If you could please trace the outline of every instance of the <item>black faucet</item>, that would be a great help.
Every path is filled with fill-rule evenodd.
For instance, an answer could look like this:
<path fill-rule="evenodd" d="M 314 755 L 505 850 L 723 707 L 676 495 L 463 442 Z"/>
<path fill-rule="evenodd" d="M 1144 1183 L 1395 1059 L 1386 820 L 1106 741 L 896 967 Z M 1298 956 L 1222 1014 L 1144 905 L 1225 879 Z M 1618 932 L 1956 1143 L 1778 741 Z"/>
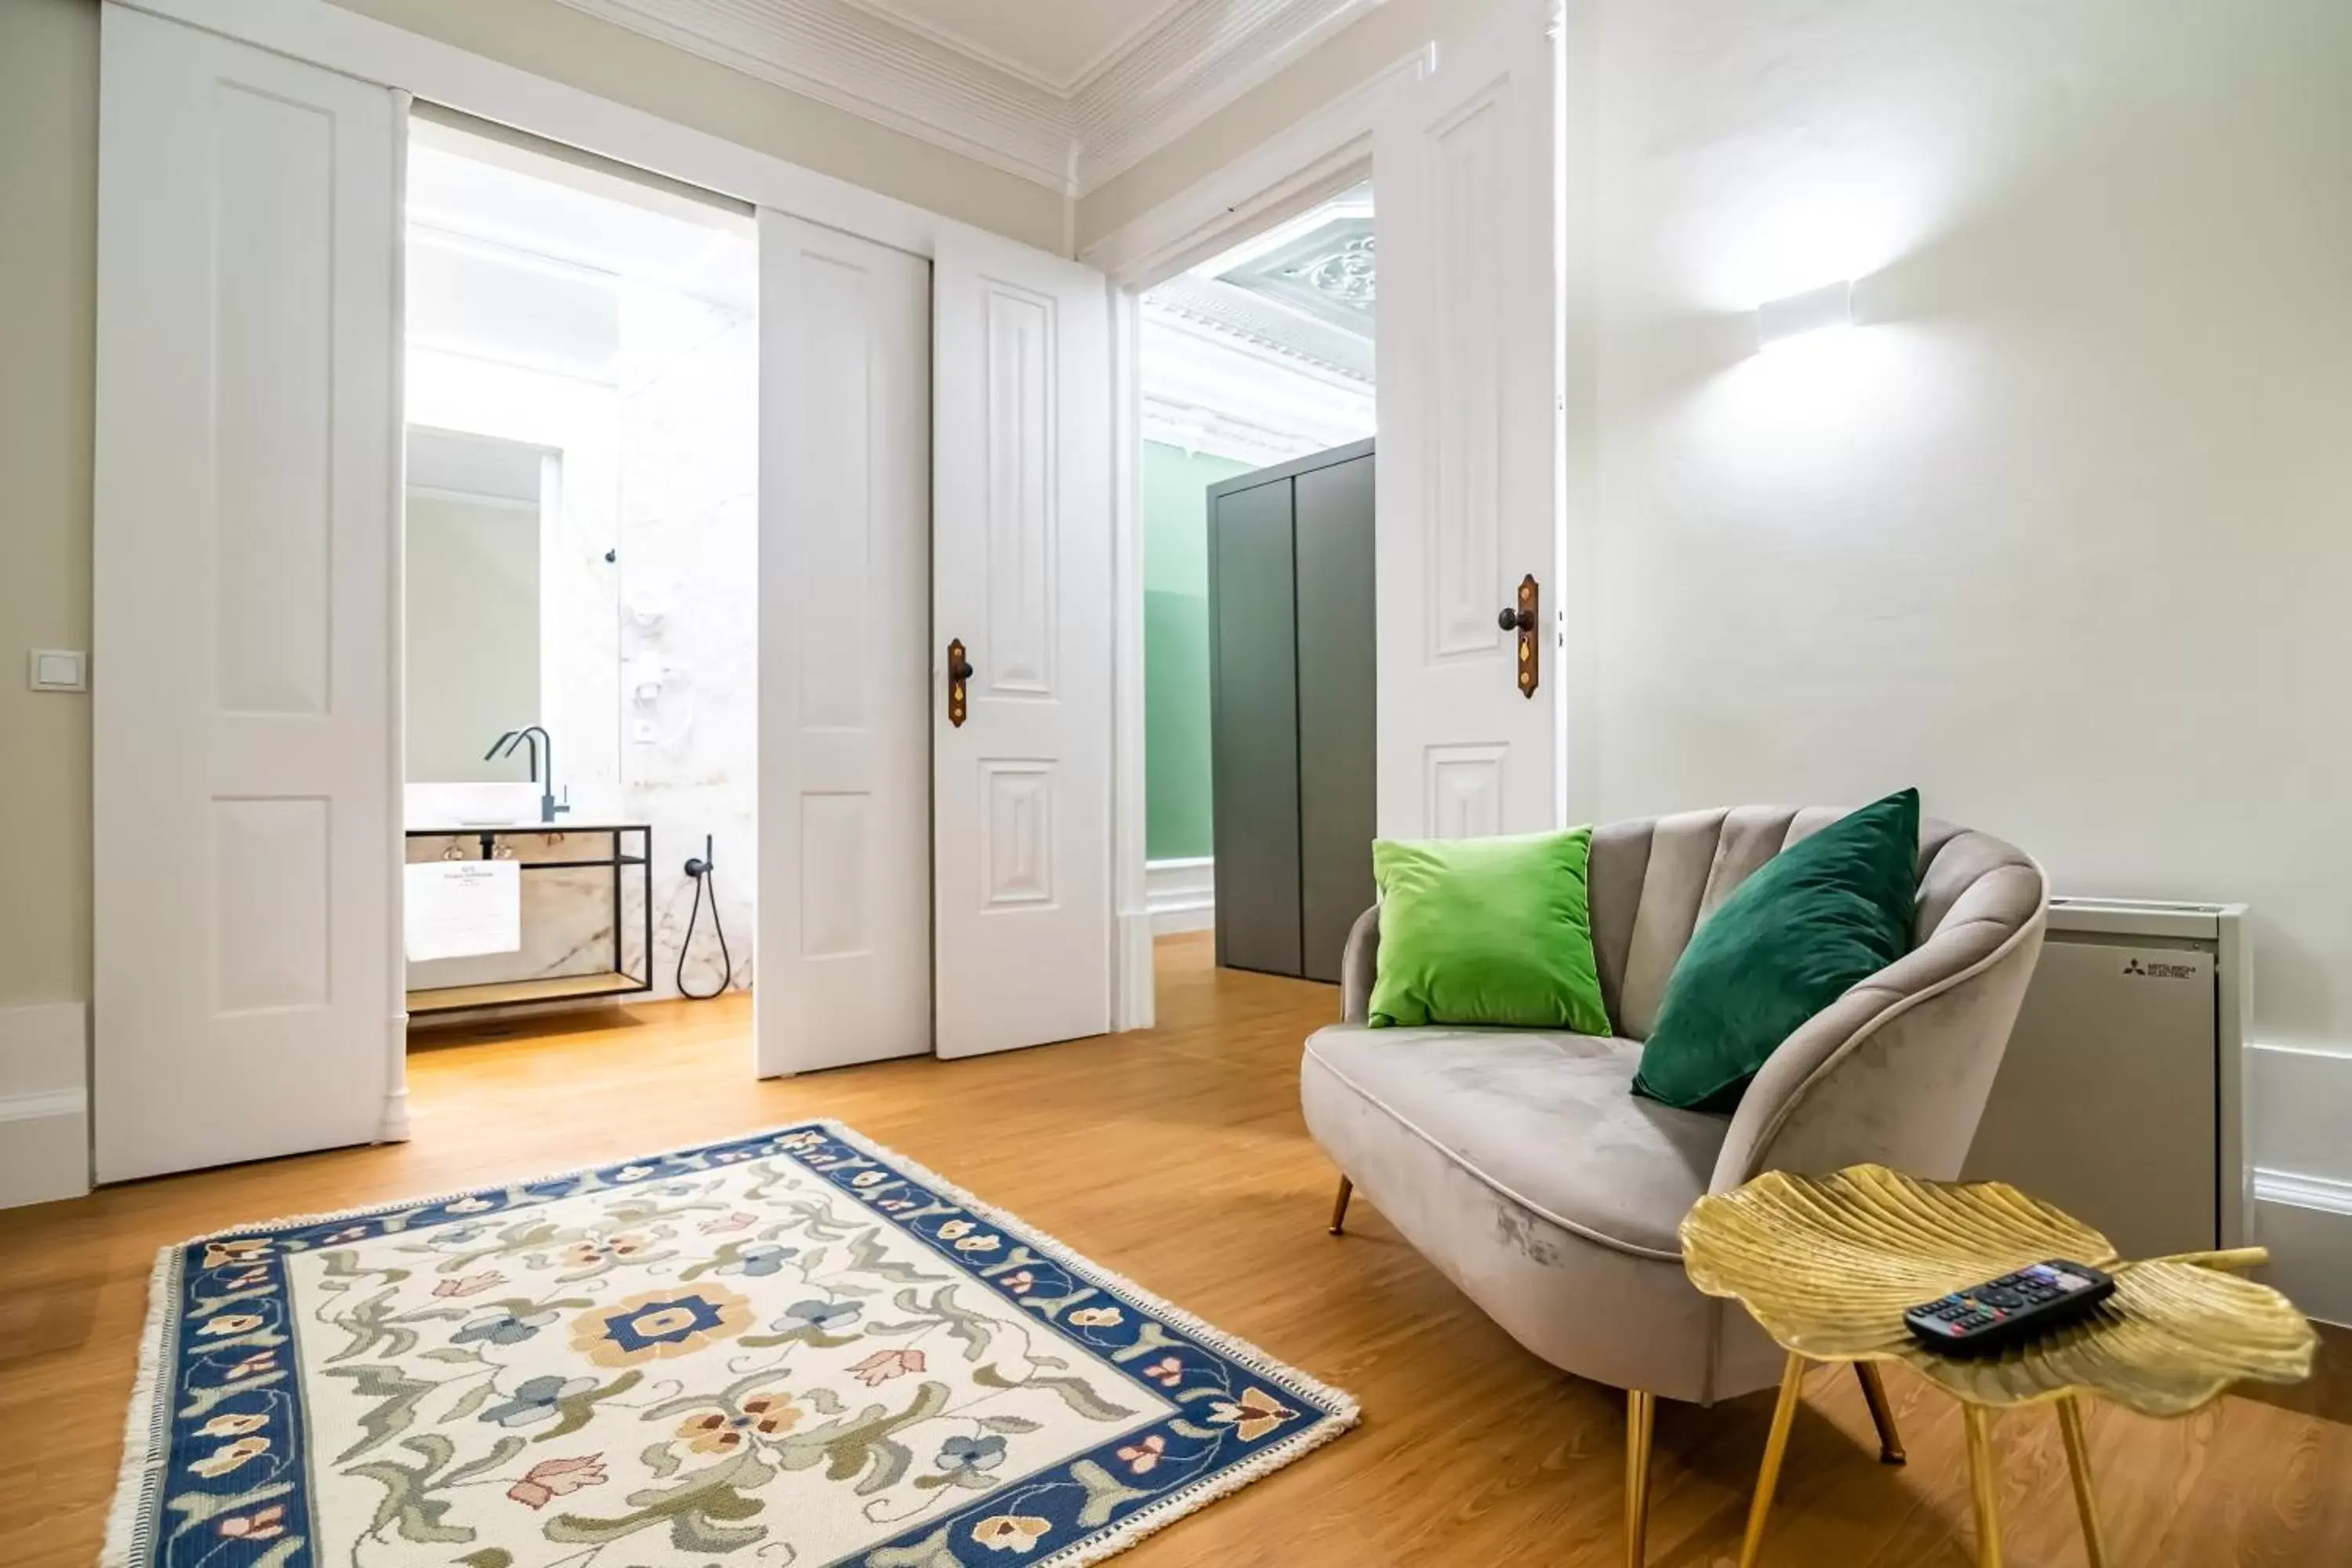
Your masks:
<path fill-rule="evenodd" d="M 531 781 L 542 783 L 541 818 L 542 824 L 553 824 L 559 815 L 572 810 L 567 803 L 558 803 L 553 793 L 553 750 L 551 737 L 545 729 L 536 724 L 503 733 L 485 754 L 485 761 L 510 755 L 516 745 L 529 742 Z M 545 749 L 545 772 L 543 780 L 541 770 L 541 756 L 542 742 Z"/>

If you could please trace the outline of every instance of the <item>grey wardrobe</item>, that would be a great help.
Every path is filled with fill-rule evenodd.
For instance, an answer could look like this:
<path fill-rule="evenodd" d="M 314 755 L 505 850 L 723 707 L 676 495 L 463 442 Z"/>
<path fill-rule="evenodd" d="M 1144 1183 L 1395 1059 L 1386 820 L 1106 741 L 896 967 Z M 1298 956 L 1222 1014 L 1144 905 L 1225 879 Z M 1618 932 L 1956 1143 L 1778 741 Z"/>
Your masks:
<path fill-rule="evenodd" d="M 1225 481 L 1208 490 L 1213 827 L 1217 963 L 1336 983 L 1348 930 L 1374 897 L 1370 849 L 1374 829 L 1374 442 L 1368 440 Z"/>

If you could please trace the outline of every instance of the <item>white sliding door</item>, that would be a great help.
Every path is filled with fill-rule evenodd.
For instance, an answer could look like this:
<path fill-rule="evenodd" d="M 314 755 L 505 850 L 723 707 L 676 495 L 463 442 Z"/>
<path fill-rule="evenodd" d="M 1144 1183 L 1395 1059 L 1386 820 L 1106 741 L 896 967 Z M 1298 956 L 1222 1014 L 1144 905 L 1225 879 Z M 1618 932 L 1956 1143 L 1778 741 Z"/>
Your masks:
<path fill-rule="evenodd" d="M 395 750 L 397 193 L 404 104 L 388 90 L 109 4 L 102 10 L 94 578 L 95 1119 L 98 1176 L 108 1181 L 373 1140 L 383 1131 L 402 1023 L 394 931 L 399 847 Z"/>
<path fill-rule="evenodd" d="M 755 999 L 758 1069 L 765 1077 L 927 1052 L 931 1048 L 930 783 L 928 636 L 930 581 L 930 276 L 920 258 L 763 209 L 759 216 L 761 274 L 760 611 L 760 976 Z"/>
<path fill-rule="evenodd" d="M 1377 508 L 1378 826 L 1389 837 L 1461 837 L 1546 829 L 1559 821 L 1561 709 L 1556 611 L 1572 586 L 1560 581 L 1560 279 L 1557 260 L 1558 60 L 1549 4 L 1507 0 L 1483 35 L 1444 58 L 1438 72 L 1404 89 L 1375 131 L 1380 248 Z M 1526 635 L 1498 623 L 1522 607 L 1522 581 L 1534 578 Z"/>
<path fill-rule="evenodd" d="M 966 232 L 941 238 L 935 268 L 934 544 L 932 641 L 938 1054 L 963 1056 L 1105 1032 L 1109 1028 L 1111 640 L 1108 299 L 1100 274 L 1009 242 Z M 970 670 L 960 707 L 952 700 L 950 647 L 959 644 Z"/>

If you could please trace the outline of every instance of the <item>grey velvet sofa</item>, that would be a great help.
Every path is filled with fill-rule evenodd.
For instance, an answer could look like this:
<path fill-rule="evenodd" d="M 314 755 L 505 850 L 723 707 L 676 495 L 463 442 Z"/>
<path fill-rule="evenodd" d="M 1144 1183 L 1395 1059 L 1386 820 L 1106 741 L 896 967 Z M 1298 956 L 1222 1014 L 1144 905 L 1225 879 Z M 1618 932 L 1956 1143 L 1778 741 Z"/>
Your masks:
<path fill-rule="evenodd" d="M 1630 1562 L 1640 1563 L 1645 1531 L 1649 1436 L 1656 1396 L 1708 1404 L 1777 1384 L 1783 1356 L 1738 1306 L 1699 1295 L 1682 1270 L 1677 1227 L 1695 1200 L 1774 1168 L 1817 1173 L 1873 1161 L 1930 1178 L 1956 1177 L 1968 1151 L 2042 941 L 2046 882 L 2032 858 L 1989 836 L 1930 820 L 1922 826 L 1912 951 L 1833 1003 L 1781 1043 L 1731 1115 L 1677 1110 L 1633 1096 L 1629 1087 L 1674 964 L 1699 922 L 1771 855 L 1843 815 L 1839 809 L 1745 806 L 1607 825 L 1595 832 L 1588 872 L 1599 978 L 1617 1037 L 1507 1029 L 1365 1027 L 1381 931 L 1377 907 L 1357 921 L 1343 961 L 1344 1020 L 1307 1041 L 1300 1081 L 1306 1123 L 1343 1173 L 1331 1230 L 1339 1235 L 1350 1191 L 1359 1187 L 1406 1238 L 1524 1346 L 1562 1370 L 1629 1391 L 1626 1537 Z M 1902 1457 L 1874 1376 L 1864 1376 L 1886 1458 Z"/>

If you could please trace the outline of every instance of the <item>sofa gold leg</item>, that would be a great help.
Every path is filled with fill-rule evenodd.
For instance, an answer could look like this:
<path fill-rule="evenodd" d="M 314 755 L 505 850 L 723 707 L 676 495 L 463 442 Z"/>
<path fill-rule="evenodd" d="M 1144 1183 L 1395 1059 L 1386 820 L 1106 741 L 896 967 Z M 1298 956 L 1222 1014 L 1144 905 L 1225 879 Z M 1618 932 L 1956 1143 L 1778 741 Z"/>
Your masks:
<path fill-rule="evenodd" d="M 1343 1175 L 1339 1181 L 1328 1230 L 1330 1235 L 1337 1237 L 1344 1234 L 1344 1222 L 1353 1190 L 1352 1180 Z"/>
<path fill-rule="evenodd" d="M 1906 1458 L 1885 1390 L 1880 1371 L 1875 1362 L 1856 1362 L 1854 1369 L 1881 1446 L 1881 1461 L 1888 1465 L 1904 1465 Z"/>
<path fill-rule="evenodd" d="M 1646 1555 L 1646 1531 L 1650 1493 L 1650 1475 L 1656 1395 L 1642 1390 L 1627 1390 L 1628 1421 L 1626 1454 L 1624 1538 L 1626 1568 L 1643 1568 Z"/>

